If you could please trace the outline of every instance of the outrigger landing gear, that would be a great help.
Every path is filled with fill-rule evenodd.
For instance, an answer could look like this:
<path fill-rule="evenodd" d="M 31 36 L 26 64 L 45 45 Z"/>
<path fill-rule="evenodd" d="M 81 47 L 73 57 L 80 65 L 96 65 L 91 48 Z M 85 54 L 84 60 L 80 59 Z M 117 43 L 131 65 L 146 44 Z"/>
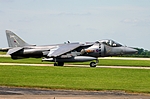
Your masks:
<path fill-rule="evenodd" d="M 90 67 L 96 67 L 99 62 L 98 58 L 96 61 L 97 62 L 92 62 L 90 63 Z"/>

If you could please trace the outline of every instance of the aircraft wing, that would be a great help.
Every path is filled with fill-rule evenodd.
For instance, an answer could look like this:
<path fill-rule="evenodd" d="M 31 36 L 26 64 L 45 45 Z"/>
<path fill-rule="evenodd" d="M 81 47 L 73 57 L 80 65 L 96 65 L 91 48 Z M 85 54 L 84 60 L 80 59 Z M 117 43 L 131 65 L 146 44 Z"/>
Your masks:
<path fill-rule="evenodd" d="M 57 57 L 68 52 L 73 50 L 81 46 L 83 44 L 75 43 L 67 43 L 69 44 L 60 45 L 56 48 L 54 49 L 56 50 L 51 50 L 48 55 L 50 57 Z"/>

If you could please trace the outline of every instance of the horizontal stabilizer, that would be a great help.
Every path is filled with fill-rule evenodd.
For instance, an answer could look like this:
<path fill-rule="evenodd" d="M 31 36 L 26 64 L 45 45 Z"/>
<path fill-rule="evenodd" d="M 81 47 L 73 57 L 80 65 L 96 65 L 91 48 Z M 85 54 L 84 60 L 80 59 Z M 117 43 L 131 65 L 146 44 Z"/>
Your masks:
<path fill-rule="evenodd" d="M 7 53 L 7 55 L 10 55 L 19 51 L 23 49 L 23 47 L 14 47 L 16 48 L 9 49 Z"/>
<path fill-rule="evenodd" d="M 6 52 L 10 49 L 12 48 L 8 47 L 6 48 L 0 48 L 0 51 Z"/>

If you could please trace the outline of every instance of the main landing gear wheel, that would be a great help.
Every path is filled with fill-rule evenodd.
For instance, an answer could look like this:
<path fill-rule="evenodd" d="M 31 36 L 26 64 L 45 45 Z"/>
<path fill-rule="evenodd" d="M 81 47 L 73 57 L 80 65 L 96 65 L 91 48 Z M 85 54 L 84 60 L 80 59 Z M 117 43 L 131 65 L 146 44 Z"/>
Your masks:
<path fill-rule="evenodd" d="M 90 65 L 90 67 L 96 67 L 97 63 L 96 65 L 96 62 L 91 62 Z"/>
<path fill-rule="evenodd" d="M 57 62 L 59 63 L 54 63 L 54 66 L 64 66 L 64 62 Z"/>
<path fill-rule="evenodd" d="M 56 63 L 54 63 L 54 66 L 58 66 L 58 64 Z"/>
<path fill-rule="evenodd" d="M 64 62 L 58 62 L 58 66 L 64 66 Z"/>

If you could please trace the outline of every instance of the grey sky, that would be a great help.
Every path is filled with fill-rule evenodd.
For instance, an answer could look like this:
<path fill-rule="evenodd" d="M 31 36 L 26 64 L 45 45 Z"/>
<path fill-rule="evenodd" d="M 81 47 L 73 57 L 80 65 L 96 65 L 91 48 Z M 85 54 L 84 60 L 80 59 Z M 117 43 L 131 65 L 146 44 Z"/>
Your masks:
<path fill-rule="evenodd" d="M 104 39 L 112 39 L 122 44 L 129 46 L 138 47 L 150 50 L 149 38 L 150 34 L 150 0 L 0 0 L 0 47 L 7 47 L 7 43 L 5 33 L 6 29 L 10 30 L 14 32 L 22 38 L 29 43 L 33 44 L 42 45 L 56 43 L 62 43 L 68 40 L 72 42 L 79 42 L 94 41 Z"/>

